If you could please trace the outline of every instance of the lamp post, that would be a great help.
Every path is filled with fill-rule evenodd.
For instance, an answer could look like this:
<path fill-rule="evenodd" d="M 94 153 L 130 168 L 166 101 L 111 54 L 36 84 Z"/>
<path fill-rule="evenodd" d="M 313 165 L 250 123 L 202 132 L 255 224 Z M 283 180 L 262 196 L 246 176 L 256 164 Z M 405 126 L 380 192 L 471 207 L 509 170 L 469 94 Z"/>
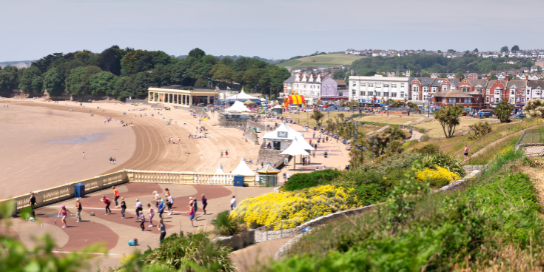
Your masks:
<path fill-rule="evenodd" d="M 430 109 L 430 101 L 431 95 L 429 95 L 428 98 L 428 106 L 427 104 L 428 110 L 427 109 L 428 112 L 428 116 L 427 116 L 429 119 Z"/>

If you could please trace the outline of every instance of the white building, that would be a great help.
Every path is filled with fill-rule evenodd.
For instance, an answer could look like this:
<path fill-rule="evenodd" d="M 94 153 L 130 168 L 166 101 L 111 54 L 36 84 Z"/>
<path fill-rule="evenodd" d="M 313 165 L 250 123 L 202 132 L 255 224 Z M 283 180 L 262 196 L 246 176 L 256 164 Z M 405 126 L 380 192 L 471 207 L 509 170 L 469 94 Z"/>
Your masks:
<path fill-rule="evenodd" d="M 409 77 L 384 77 L 380 75 L 375 75 L 373 76 L 349 76 L 349 98 L 357 101 L 361 103 L 372 103 L 373 99 L 375 103 L 383 103 L 383 100 L 393 99 L 394 100 L 408 100 L 409 96 Z"/>
<path fill-rule="evenodd" d="M 297 74 L 293 83 L 293 90 L 297 93 L 304 96 L 308 105 L 312 105 L 320 98 L 321 90 L 321 76 L 317 75 L 315 78 L 313 74 L 311 74 L 308 76 L 305 74 L 303 74 L 301 79 L 300 74 Z"/>

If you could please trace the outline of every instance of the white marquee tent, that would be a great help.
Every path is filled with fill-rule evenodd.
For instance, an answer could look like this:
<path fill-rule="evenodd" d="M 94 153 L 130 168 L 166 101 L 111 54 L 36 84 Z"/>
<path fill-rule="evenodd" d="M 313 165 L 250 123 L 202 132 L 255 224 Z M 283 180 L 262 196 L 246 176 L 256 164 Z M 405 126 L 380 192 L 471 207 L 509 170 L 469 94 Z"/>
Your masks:
<path fill-rule="evenodd" d="M 220 162 L 215 173 L 216 174 L 225 174 L 225 173 L 221 164 Z"/>
<path fill-rule="evenodd" d="M 300 144 L 297 139 L 294 139 L 291 144 L 286 150 L 281 153 L 283 155 L 290 155 L 294 157 L 293 165 L 296 170 L 296 161 L 295 156 L 300 155 L 308 156 L 309 154 L 308 152 L 304 150 L 304 149 Z"/>
<path fill-rule="evenodd" d="M 243 103 L 239 101 L 235 101 L 233 105 L 225 110 L 227 112 L 249 112 L 252 111 L 248 109 Z"/>
<path fill-rule="evenodd" d="M 246 162 L 244 157 L 242 156 L 240 163 L 232 172 L 232 174 L 239 175 L 244 175 L 246 176 L 251 175 L 255 175 L 255 172 L 250 169 Z"/>

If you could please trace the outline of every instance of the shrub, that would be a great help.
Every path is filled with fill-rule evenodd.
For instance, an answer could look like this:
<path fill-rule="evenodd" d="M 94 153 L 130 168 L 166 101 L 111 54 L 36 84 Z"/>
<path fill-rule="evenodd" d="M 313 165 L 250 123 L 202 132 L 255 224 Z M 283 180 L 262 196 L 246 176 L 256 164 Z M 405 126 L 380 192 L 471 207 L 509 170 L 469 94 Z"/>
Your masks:
<path fill-rule="evenodd" d="M 340 175 L 340 171 L 333 169 L 328 169 L 320 171 L 316 171 L 309 173 L 298 173 L 291 176 L 287 182 L 281 187 L 286 191 L 293 191 L 312 187 L 320 185 L 330 184 L 332 180 Z"/>
<path fill-rule="evenodd" d="M 441 187 L 450 183 L 460 178 L 456 173 L 452 172 L 445 168 L 438 166 L 430 168 L 426 168 L 418 172 L 417 177 L 418 180 L 428 182 L 430 183 L 432 187 Z"/>
<path fill-rule="evenodd" d="M 430 155 L 435 154 L 440 152 L 439 147 L 438 145 L 434 144 L 426 144 L 426 145 L 420 148 L 421 149 L 414 150 L 414 151 L 424 155 Z"/>
<path fill-rule="evenodd" d="M 165 238 L 161 246 L 154 249 L 149 249 L 141 255 L 135 255 L 133 260 L 126 263 L 125 266 L 132 266 L 138 263 L 173 269 L 180 269 L 184 271 L 195 271 L 187 268 L 196 265 L 205 268 L 209 271 L 234 271 L 234 267 L 231 263 L 229 258 L 230 248 L 212 242 L 206 233 L 186 233 L 180 232 L 179 235 L 175 233 Z"/>
<path fill-rule="evenodd" d="M 487 121 L 483 122 L 479 122 L 469 126 L 470 128 L 468 139 L 471 140 L 477 139 L 491 132 L 492 131 L 491 127 Z"/>
<path fill-rule="evenodd" d="M 312 219 L 331 213 L 356 207 L 360 204 L 351 192 L 353 189 L 346 188 L 341 186 L 325 185 L 310 188 L 301 191 L 280 193 L 271 193 L 243 200 L 231 214 L 232 219 L 244 221 L 249 226 L 254 223 L 257 225 L 268 225 L 278 223 L 273 225 L 274 229 L 279 229 L 283 226 L 284 229 L 294 227 Z"/>
<path fill-rule="evenodd" d="M 240 224 L 239 222 L 230 217 L 229 216 L 229 211 L 225 211 L 218 214 L 215 220 L 214 225 L 216 232 L 220 235 L 226 236 L 230 236 L 239 233 L 244 230 L 245 230 L 245 226 Z"/>
<path fill-rule="evenodd" d="M 419 132 L 424 134 L 425 132 L 426 134 L 426 130 L 424 128 L 420 128 L 419 131 Z"/>
<path fill-rule="evenodd" d="M 459 159 L 449 155 L 441 153 L 435 153 L 437 154 L 428 155 L 422 158 L 422 167 L 427 168 L 432 168 L 436 165 L 445 168 L 463 178 L 466 174 L 466 170 L 465 172 L 462 161 Z"/>

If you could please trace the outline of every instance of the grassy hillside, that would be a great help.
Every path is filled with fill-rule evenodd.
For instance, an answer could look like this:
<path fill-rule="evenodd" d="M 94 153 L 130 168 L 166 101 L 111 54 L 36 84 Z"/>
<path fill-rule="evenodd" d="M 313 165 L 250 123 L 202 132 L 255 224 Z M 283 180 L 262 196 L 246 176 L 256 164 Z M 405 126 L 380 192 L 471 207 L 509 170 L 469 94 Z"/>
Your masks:
<path fill-rule="evenodd" d="M 319 55 L 290 60 L 283 63 L 277 64 L 279 67 L 283 67 L 290 66 L 294 68 L 312 66 L 310 67 L 325 66 L 334 66 L 347 65 L 351 65 L 353 61 L 363 58 L 364 57 L 357 56 L 338 54 L 330 54 L 326 55 Z"/>

